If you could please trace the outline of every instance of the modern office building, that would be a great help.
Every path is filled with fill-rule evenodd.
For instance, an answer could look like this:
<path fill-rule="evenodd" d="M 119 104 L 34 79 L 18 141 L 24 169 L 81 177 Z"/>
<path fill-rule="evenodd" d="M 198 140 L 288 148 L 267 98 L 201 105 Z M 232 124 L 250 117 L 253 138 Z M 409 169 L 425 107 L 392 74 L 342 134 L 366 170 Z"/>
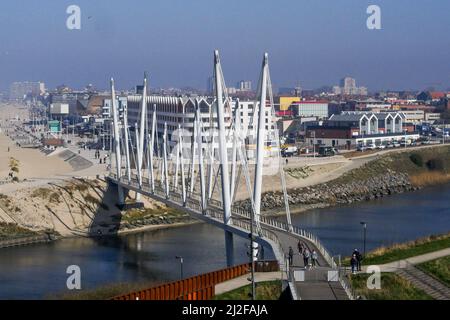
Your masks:
<path fill-rule="evenodd" d="M 147 97 L 147 125 L 150 129 L 153 116 L 153 111 L 156 106 L 157 128 L 157 132 L 158 136 L 163 137 L 165 123 L 167 123 L 168 135 L 168 139 L 173 147 L 177 142 L 177 135 L 173 133 L 178 132 L 178 124 L 182 127 L 184 136 L 187 136 L 190 143 L 194 130 L 194 122 L 196 114 L 197 106 L 200 108 L 200 114 L 201 118 L 203 139 L 210 139 L 211 134 L 217 140 L 217 113 L 213 112 L 213 104 L 216 98 L 210 97 L 192 97 L 158 96 L 152 95 Z M 232 117 L 235 112 L 240 112 L 237 116 L 240 120 L 241 133 L 252 141 L 256 134 L 254 123 L 257 123 L 258 116 L 258 112 L 254 112 L 254 101 L 239 101 L 238 106 L 239 110 L 236 110 L 237 100 L 230 100 L 229 107 L 225 107 L 225 124 L 226 128 L 230 128 L 232 121 Z M 127 100 L 127 108 L 128 122 L 131 128 L 140 121 L 140 112 L 142 100 L 142 96 L 138 95 L 130 95 Z M 270 144 L 274 137 L 275 119 L 272 115 L 272 109 L 268 106 L 265 111 L 266 143 Z M 248 156 L 253 157 L 253 151 L 248 151 Z M 229 139 L 229 147 L 231 147 L 231 139 Z M 218 147 L 218 141 L 213 146 Z M 189 148 L 189 143 L 186 147 Z"/>

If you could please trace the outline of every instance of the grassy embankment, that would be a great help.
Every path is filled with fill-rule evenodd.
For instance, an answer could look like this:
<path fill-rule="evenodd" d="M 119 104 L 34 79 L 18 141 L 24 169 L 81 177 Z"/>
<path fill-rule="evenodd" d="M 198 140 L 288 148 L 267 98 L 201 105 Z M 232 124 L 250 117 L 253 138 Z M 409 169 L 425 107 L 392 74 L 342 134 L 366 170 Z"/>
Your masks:
<path fill-rule="evenodd" d="M 418 268 L 431 276 L 435 278 L 439 281 L 450 287 L 450 256 L 445 257 L 441 258 L 435 260 L 423 263 L 416 266 Z"/>
<path fill-rule="evenodd" d="M 450 247 L 450 233 L 442 235 L 433 235 L 404 243 L 396 244 L 391 246 L 378 248 L 368 253 L 363 261 L 363 265 L 372 265 L 388 263 L 428 253 L 445 249 Z M 350 258 L 348 257 L 343 260 L 344 265 L 349 265 Z"/>
<path fill-rule="evenodd" d="M 281 281 L 269 281 L 257 283 L 256 294 L 256 300 L 277 300 L 281 297 L 282 291 L 282 285 Z M 251 285 L 248 285 L 216 296 L 215 295 L 214 300 L 250 300 L 249 296 L 251 292 Z"/>
<path fill-rule="evenodd" d="M 354 169 L 335 180 L 330 183 L 336 183 L 341 184 L 356 181 L 362 181 L 367 180 L 380 174 L 384 174 L 389 170 L 396 172 L 408 174 L 411 184 L 417 187 L 422 187 L 450 182 L 450 146 L 436 146 L 436 147 L 413 150 L 406 152 L 398 152 L 385 154 L 359 168 Z"/>
<path fill-rule="evenodd" d="M 146 289 L 156 286 L 161 283 L 151 282 L 145 282 L 143 283 L 118 283 L 100 286 L 100 287 L 92 289 L 84 289 L 77 291 L 73 291 L 50 295 L 47 296 L 46 299 L 51 300 L 108 300 L 114 297 L 126 294 L 132 292 L 140 291 Z"/>
<path fill-rule="evenodd" d="M 157 206 L 154 208 L 129 209 L 123 214 L 121 219 L 122 223 L 127 223 L 131 225 L 142 224 L 170 224 L 175 223 L 186 222 L 190 220 L 190 216 L 185 213 L 168 207 L 162 206 Z"/>
<path fill-rule="evenodd" d="M 370 275 L 368 274 L 359 274 L 350 276 L 350 281 L 353 288 L 358 296 L 362 296 L 369 300 L 431 300 L 433 299 L 421 290 L 416 288 L 408 281 L 402 278 L 398 275 L 394 273 L 381 273 L 381 289 L 377 289 L 369 290 L 367 287 L 367 280 Z"/>
<path fill-rule="evenodd" d="M 20 238 L 38 235 L 39 233 L 20 227 L 16 224 L 0 222 L 0 241 L 3 240 L 7 240 Z"/>

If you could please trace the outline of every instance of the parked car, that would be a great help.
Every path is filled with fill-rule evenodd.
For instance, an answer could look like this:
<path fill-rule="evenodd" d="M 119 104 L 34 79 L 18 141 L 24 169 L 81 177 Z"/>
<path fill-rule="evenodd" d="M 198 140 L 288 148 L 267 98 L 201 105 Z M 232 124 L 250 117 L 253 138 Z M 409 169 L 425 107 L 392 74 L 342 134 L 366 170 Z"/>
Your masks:
<path fill-rule="evenodd" d="M 381 144 L 377 146 L 377 149 L 384 149 L 387 147 L 385 145 Z"/>
<path fill-rule="evenodd" d="M 319 148 L 318 155 L 323 157 L 332 156 L 336 155 L 337 154 L 337 150 L 335 148 L 331 147 L 324 146 L 320 146 Z"/>
<path fill-rule="evenodd" d="M 394 142 L 393 145 L 394 148 L 400 147 L 402 145 L 398 142 Z"/>
<path fill-rule="evenodd" d="M 369 150 L 375 150 L 377 148 L 375 144 L 372 143 L 368 145 L 367 148 Z"/>
<path fill-rule="evenodd" d="M 359 151 L 363 152 L 367 150 L 367 147 L 362 145 L 360 145 L 357 147 L 357 151 Z"/>

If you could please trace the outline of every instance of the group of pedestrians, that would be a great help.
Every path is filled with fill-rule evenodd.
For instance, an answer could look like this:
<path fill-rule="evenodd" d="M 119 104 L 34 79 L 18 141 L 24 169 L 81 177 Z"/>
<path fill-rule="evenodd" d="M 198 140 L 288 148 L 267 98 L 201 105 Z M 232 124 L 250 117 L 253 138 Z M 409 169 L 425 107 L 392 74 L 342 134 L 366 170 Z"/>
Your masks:
<path fill-rule="evenodd" d="M 312 252 L 303 242 L 299 241 L 297 247 L 298 245 L 298 253 L 303 259 L 303 263 L 306 270 L 309 269 L 314 268 L 318 266 L 318 256 L 317 252 L 313 248 Z M 289 247 L 289 265 L 291 266 L 293 265 L 293 261 L 294 251 L 292 247 Z"/>
<path fill-rule="evenodd" d="M 95 159 L 99 159 L 99 164 L 106 164 L 107 162 L 108 156 L 107 154 L 102 157 L 101 156 L 100 151 L 98 148 L 95 152 Z"/>
<path fill-rule="evenodd" d="M 352 273 L 352 274 L 356 274 L 357 271 L 361 271 L 361 263 L 363 259 L 363 257 L 359 251 L 357 250 L 359 249 L 354 249 L 350 262 Z"/>

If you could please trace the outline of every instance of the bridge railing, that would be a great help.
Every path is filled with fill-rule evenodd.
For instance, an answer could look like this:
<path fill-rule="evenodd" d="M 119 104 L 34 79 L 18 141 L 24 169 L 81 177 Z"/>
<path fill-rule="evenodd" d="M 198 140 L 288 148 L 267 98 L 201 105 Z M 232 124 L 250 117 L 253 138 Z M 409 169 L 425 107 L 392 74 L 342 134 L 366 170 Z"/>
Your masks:
<path fill-rule="evenodd" d="M 300 237 L 307 239 L 313 243 L 327 262 L 332 268 L 336 268 L 337 266 L 331 255 L 316 235 L 306 230 L 293 226 L 290 228 L 288 224 L 281 221 L 260 215 L 259 219 L 260 223 L 282 231 L 290 232 Z M 136 175 L 133 175 L 130 181 L 124 176 L 121 177 L 119 181 L 123 183 L 128 184 L 136 188 L 143 188 L 143 190 L 150 192 L 149 179 L 144 177 L 142 181 L 142 186 L 139 186 Z M 222 204 L 220 200 L 210 199 L 208 208 L 212 208 L 217 210 L 207 210 L 207 213 L 212 217 L 223 220 L 223 215 L 219 215 L 220 209 Z M 191 193 L 185 204 L 187 207 L 198 212 L 202 211 L 199 199 L 200 195 L 195 193 Z M 232 208 L 232 214 L 244 217 L 251 219 L 250 211 L 241 208 Z M 169 193 L 169 198 L 173 201 L 182 203 L 182 195 L 176 190 L 172 189 Z M 165 190 L 159 184 L 155 184 L 155 194 L 162 197 L 166 197 Z M 110 173 L 110 177 L 117 181 L 117 175 L 114 173 Z M 196 197 L 198 196 L 198 199 L 193 198 L 192 195 Z"/>
<path fill-rule="evenodd" d="M 292 226 L 292 231 L 290 231 L 290 227 L 287 223 L 261 215 L 260 218 L 260 223 L 274 228 L 279 230 L 284 231 L 290 232 L 298 236 L 306 239 L 312 242 L 317 248 L 327 262 L 332 268 L 336 268 L 337 266 L 331 255 L 316 235 L 306 230 L 299 228 L 295 226 Z M 250 218 L 250 214 L 248 211 L 241 208 L 234 208 L 233 211 L 234 214 Z"/>

